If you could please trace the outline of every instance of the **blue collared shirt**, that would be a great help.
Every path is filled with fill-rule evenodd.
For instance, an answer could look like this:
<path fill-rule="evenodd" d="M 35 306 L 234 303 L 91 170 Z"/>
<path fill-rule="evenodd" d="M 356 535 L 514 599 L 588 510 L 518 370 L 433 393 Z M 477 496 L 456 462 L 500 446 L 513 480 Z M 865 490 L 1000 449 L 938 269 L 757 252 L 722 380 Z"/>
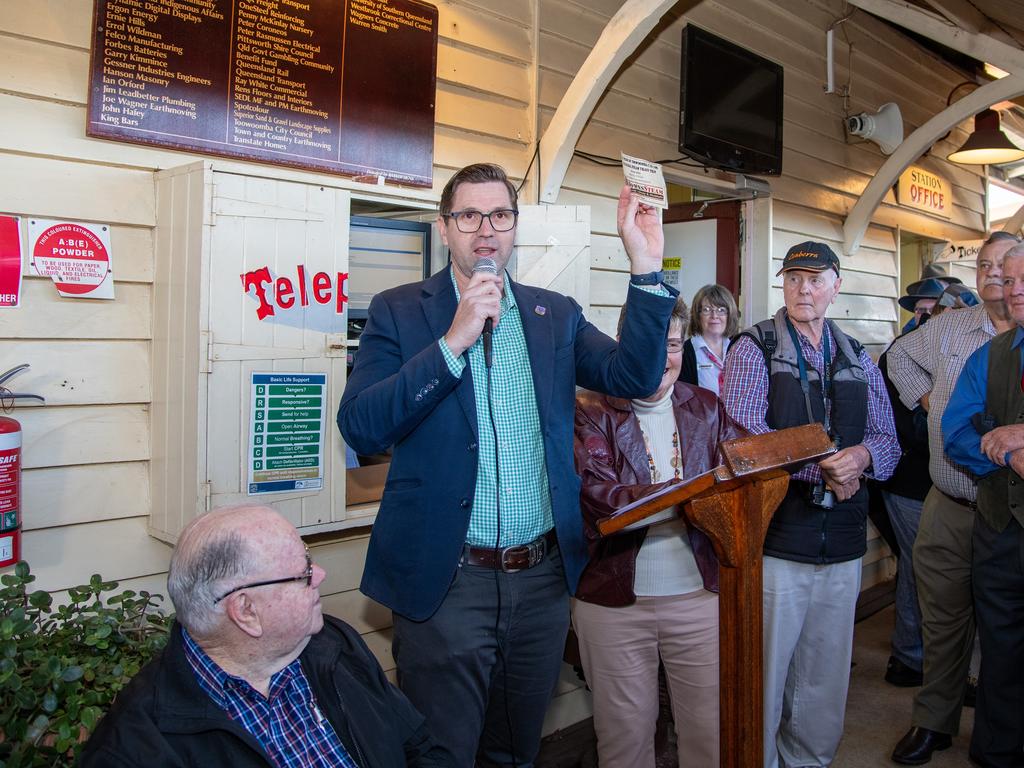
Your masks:
<path fill-rule="evenodd" d="M 216 664 L 182 627 L 185 654 L 199 685 L 214 703 L 254 737 L 263 747 L 272 763 L 279 768 L 359 768 L 345 748 L 330 722 L 321 712 L 298 658 L 270 678 L 268 698 L 255 690 L 244 679 L 231 676 Z"/>
<path fill-rule="evenodd" d="M 980 446 L 981 438 L 970 419 L 976 414 L 986 410 L 990 341 L 972 353 L 965 364 L 944 412 L 941 423 L 945 450 L 949 459 L 961 465 L 977 476 L 982 477 L 1001 468 L 983 453 Z M 1012 350 L 1018 350 L 1024 340 L 1024 328 L 1018 327 L 1011 346 Z M 1009 464 L 1009 453 L 1004 460 Z"/>

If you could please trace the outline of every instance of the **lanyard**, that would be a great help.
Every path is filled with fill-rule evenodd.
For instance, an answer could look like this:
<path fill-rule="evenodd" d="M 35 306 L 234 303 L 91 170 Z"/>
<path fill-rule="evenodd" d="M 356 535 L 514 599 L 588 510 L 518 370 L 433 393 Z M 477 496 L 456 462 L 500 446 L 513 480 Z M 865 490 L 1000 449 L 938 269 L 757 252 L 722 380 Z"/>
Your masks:
<path fill-rule="evenodd" d="M 831 365 L 831 352 L 827 325 L 823 325 L 822 334 L 823 367 L 822 378 L 822 399 L 824 418 L 824 425 L 827 432 L 831 433 L 829 406 L 832 379 L 830 371 Z M 809 423 L 815 423 L 810 401 L 810 392 L 807 371 L 807 366 L 798 336 L 787 315 L 786 320 L 787 328 L 796 351 L 801 388 L 804 397 Z"/>

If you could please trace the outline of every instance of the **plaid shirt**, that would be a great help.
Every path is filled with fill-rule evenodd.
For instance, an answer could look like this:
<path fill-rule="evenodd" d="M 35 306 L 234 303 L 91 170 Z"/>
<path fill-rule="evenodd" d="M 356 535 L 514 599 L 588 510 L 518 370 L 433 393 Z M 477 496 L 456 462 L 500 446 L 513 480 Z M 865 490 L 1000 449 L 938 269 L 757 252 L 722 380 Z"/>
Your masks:
<path fill-rule="evenodd" d="M 764 353 L 751 338 L 744 336 L 732 345 L 727 358 L 721 398 L 728 414 L 737 422 L 756 435 L 771 431 L 766 422 L 768 403 L 768 374 Z M 900 457 L 900 447 L 896 437 L 892 411 L 885 386 L 879 370 L 862 347 L 857 359 L 866 376 L 868 385 L 867 418 L 862 444 L 871 454 L 871 466 L 865 475 L 881 480 L 889 479 Z M 824 363 L 822 350 L 814 347 L 806 336 L 798 331 L 800 347 L 807 364 L 820 373 Z M 822 473 L 816 464 L 810 464 L 795 473 L 793 478 L 813 484 L 820 482 Z M 827 323 L 823 326 L 832 350 L 838 348 Z M 830 410 L 831 402 L 826 399 L 825 407 Z"/>
<path fill-rule="evenodd" d="M 997 332 L 983 304 L 974 307 L 948 310 L 930 320 L 922 327 L 895 340 L 886 354 L 889 378 L 897 389 L 904 404 L 911 409 L 929 392 L 928 428 L 930 455 L 929 473 L 937 488 L 950 497 L 976 500 L 976 487 L 971 474 L 947 458 L 944 451 L 941 421 L 955 385 L 966 362 L 972 353 L 992 339 Z"/>
<path fill-rule="evenodd" d="M 476 486 L 466 543 L 494 548 L 497 535 L 497 479 L 495 471 L 495 444 L 488 407 L 492 402 L 499 449 L 498 455 L 501 484 L 501 547 L 524 544 L 549 531 L 554 525 L 542 434 L 530 362 L 521 319 L 512 290 L 502 296 L 500 322 L 494 327 L 492 339 L 491 397 L 487 391 L 487 374 L 481 337 L 466 352 L 473 382 L 478 430 L 478 465 Z M 452 375 L 461 377 L 467 362 L 453 355 L 442 337 L 440 347 Z M 457 301 L 461 295 L 452 272 Z"/>
<path fill-rule="evenodd" d="M 225 673 L 182 628 L 186 656 L 200 686 L 213 702 L 254 737 L 264 748 L 272 764 L 278 768 L 358 768 L 357 764 L 348 753 L 330 722 L 321 713 L 298 658 L 270 678 L 269 697 L 265 698 L 244 680 Z"/>

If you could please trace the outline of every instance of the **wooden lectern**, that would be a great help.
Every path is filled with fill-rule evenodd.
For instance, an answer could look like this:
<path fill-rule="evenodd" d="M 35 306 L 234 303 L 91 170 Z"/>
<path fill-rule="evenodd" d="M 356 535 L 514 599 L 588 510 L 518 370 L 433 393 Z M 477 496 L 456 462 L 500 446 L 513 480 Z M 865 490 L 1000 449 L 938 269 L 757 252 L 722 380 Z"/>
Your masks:
<path fill-rule="evenodd" d="M 762 547 L 770 519 L 786 494 L 790 473 L 802 465 L 833 453 L 837 450 L 819 423 L 723 442 L 720 447 L 725 463 L 710 471 L 634 502 L 598 524 L 600 534 L 606 536 L 634 526 L 669 508 L 680 504 L 687 520 L 710 537 L 720 563 L 720 676 L 721 768 L 761 768 L 763 761 L 762 565 Z"/>

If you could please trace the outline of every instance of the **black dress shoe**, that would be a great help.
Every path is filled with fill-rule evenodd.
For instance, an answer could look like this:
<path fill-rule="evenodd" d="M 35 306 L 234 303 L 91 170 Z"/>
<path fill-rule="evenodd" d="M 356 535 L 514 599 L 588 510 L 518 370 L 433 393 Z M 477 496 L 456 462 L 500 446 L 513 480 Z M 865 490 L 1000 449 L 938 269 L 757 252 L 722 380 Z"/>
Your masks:
<path fill-rule="evenodd" d="M 921 686 L 923 681 L 923 676 L 921 671 L 915 670 L 899 660 L 894 656 L 890 656 L 888 662 L 884 678 L 886 682 L 898 687 L 912 687 Z"/>
<path fill-rule="evenodd" d="M 894 762 L 904 765 L 921 765 L 929 762 L 933 752 L 948 749 L 951 745 L 951 736 L 921 727 L 912 727 L 896 746 L 891 757 Z"/>

